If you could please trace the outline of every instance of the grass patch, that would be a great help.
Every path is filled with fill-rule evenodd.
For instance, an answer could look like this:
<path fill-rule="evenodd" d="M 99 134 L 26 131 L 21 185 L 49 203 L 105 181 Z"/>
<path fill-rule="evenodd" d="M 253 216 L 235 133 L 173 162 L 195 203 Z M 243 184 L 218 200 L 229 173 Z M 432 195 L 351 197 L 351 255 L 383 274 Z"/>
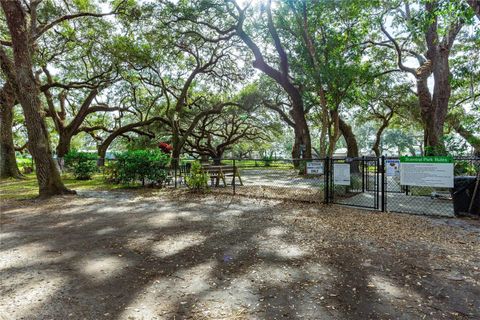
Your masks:
<path fill-rule="evenodd" d="M 34 173 L 26 175 L 24 179 L 6 179 L 0 180 L 0 200 L 15 199 L 17 200 L 33 198 L 38 196 L 38 185 L 35 174 Z M 110 184 L 104 181 L 102 174 L 97 174 L 93 176 L 91 180 L 76 180 L 70 175 L 65 175 L 61 177 L 67 188 L 79 191 L 84 190 L 110 190 L 123 188 L 123 186 L 114 184 Z"/>
<path fill-rule="evenodd" d="M 254 160 L 248 159 L 250 160 L 236 160 L 235 163 L 237 167 L 244 169 L 252 168 L 255 169 L 262 168 L 269 169 L 267 168 L 284 169 L 293 169 L 294 167 L 292 161 L 278 160 L 267 160 L 269 161 L 261 160 Z M 233 165 L 233 160 L 222 160 L 222 165 Z"/>

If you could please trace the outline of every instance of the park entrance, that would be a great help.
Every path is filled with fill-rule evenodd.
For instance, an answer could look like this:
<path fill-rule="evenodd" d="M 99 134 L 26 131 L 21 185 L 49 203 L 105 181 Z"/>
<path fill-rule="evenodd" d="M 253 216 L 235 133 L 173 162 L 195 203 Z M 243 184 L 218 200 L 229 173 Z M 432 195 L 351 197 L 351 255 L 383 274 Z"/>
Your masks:
<path fill-rule="evenodd" d="M 336 204 L 375 210 L 450 217 L 454 215 L 452 192 L 453 180 L 462 176 L 473 178 L 478 174 L 480 166 L 480 158 L 470 157 L 449 157 L 448 170 L 442 171 L 443 164 L 406 162 L 403 157 L 405 170 L 401 169 L 401 158 L 369 157 L 352 157 L 309 159 L 281 159 L 275 158 L 251 159 L 211 159 L 201 162 L 201 170 L 208 175 L 208 189 L 212 192 L 258 198 L 264 198 L 315 203 Z M 165 175 L 162 187 L 187 188 L 191 165 L 194 160 L 177 160 L 175 165 L 163 168 Z M 411 161 L 422 159 L 426 161 L 427 157 L 409 157 Z M 142 184 L 149 185 L 153 181 L 142 181 Z M 401 176 L 402 171 L 404 182 Z"/>
<path fill-rule="evenodd" d="M 404 182 L 401 181 L 400 158 L 374 157 L 362 157 L 360 158 L 339 158 L 325 159 L 326 167 L 326 177 L 325 202 L 369 209 L 384 211 L 452 217 L 454 213 L 452 194 L 453 183 L 454 179 L 471 179 L 478 175 L 480 168 L 480 157 L 460 157 L 450 158 L 450 163 L 443 163 L 425 162 L 417 164 L 406 162 L 404 173 Z M 404 157 L 403 162 L 411 158 L 424 161 L 430 157 Z M 410 177 L 407 177 L 407 165 L 414 168 L 408 169 Z M 448 167 L 446 171 L 441 167 Z M 441 160 L 442 157 L 435 157 Z"/>
<path fill-rule="evenodd" d="M 383 187 L 384 176 L 382 168 L 381 158 L 369 157 L 350 158 L 337 158 L 325 159 L 327 171 L 326 172 L 326 203 L 332 203 L 371 209 L 382 209 L 384 202 L 382 198 L 383 192 L 382 185 Z"/>

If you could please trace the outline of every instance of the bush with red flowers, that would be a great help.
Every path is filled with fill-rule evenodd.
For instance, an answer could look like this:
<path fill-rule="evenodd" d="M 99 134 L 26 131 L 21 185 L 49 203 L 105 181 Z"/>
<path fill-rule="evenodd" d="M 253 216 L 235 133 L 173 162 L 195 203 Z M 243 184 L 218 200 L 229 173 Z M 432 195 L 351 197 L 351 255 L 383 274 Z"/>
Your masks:
<path fill-rule="evenodd" d="M 166 154 L 170 154 L 173 149 L 173 146 L 165 142 L 160 142 L 159 144 L 159 148 Z"/>

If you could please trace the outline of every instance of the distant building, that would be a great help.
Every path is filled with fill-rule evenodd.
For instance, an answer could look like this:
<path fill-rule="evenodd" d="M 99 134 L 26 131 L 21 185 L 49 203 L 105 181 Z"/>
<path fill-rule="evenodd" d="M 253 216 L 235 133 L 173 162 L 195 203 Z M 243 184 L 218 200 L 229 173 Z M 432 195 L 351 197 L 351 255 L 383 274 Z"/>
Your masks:
<path fill-rule="evenodd" d="M 347 150 L 348 152 L 347 148 L 339 148 L 338 150 L 337 148 L 333 154 L 333 157 L 346 157 L 347 155 Z"/>

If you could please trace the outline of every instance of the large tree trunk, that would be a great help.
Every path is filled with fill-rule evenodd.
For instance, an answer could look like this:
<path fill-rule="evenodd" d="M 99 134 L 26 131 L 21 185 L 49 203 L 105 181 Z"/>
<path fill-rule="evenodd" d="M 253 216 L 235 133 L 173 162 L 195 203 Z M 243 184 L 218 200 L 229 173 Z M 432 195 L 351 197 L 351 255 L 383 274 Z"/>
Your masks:
<path fill-rule="evenodd" d="M 357 141 L 352 129 L 351 126 L 346 123 L 343 119 L 339 118 L 339 126 L 347 145 L 347 157 L 352 158 L 358 158 L 359 152 Z M 351 161 L 351 173 L 360 173 L 359 166 L 359 161 Z"/>
<path fill-rule="evenodd" d="M 435 54 L 435 63 L 427 62 L 418 70 L 417 89 L 418 98 L 424 130 L 424 137 L 425 155 L 445 155 L 446 151 L 443 138 L 445 121 L 448 110 L 448 103 L 451 92 L 451 88 L 449 82 L 449 76 L 448 53 Z M 432 97 L 428 84 L 428 76 L 433 73 L 434 77 L 434 92 Z"/>
<path fill-rule="evenodd" d="M 340 136 L 339 121 L 339 116 L 337 108 L 332 110 L 330 110 L 330 113 L 331 123 L 329 123 L 328 130 L 329 139 L 328 146 L 328 153 L 329 157 L 332 157 L 335 151 L 336 145 L 338 140 Z"/>
<path fill-rule="evenodd" d="M 62 194 L 75 193 L 65 187 L 61 179 L 60 174 L 52 157 L 47 128 L 41 111 L 41 103 L 39 97 L 39 90 L 33 74 L 31 39 L 29 39 L 28 24 L 22 6 L 19 1 L 9 0 L 2 0 L 1 4 L 5 14 L 12 41 L 15 71 L 11 70 L 9 78 L 13 77 L 14 90 L 24 112 L 25 120 L 28 132 L 29 148 L 36 165 L 36 174 L 39 186 L 39 193 L 40 197 L 45 197 Z"/>
<path fill-rule="evenodd" d="M 435 16 L 426 31 L 425 38 L 427 49 L 426 56 L 427 60 L 416 70 L 417 84 L 417 90 L 422 119 L 424 124 L 424 146 L 426 155 L 442 155 L 446 154 L 446 149 L 444 143 L 444 128 L 451 91 L 450 81 L 449 54 L 456 36 L 463 26 L 463 22 L 459 21 L 450 24 L 447 29 L 443 39 L 440 39 L 438 28 L 438 21 Z M 430 1 L 425 3 L 425 7 L 426 11 L 434 16 L 437 9 L 437 1 Z M 433 95 L 431 97 L 427 82 L 428 77 L 433 74 L 434 80 Z"/>
<path fill-rule="evenodd" d="M 372 149 L 377 157 L 379 157 L 381 156 L 380 145 L 381 141 L 381 137 L 385 129 L 388 127 L 389 123 L 389 118 L 385 118 L 387 119 L 384 119 L 382 124 L 377 131 L 374 143 L 372 147 Z"/>
<path fill-rule="evenodd" d="M 173 148 L 172 153 L 172 158 L 176 161 L 180 158 L 183 146 L 183 145 L 181 142 L 181 140 L 180 135 L 178 131 L 174 129 L 172 129 L 172 144 Z"/>
<path fill-rule="evenodd" d="M 240 12 L 239 23 L 237 26 L 237 34 L 250 49 L 254 55 L 255 59 L 252 66 L 260 70 L 282 87 L 290 98 L 292 106 L 290 112 L 295 124 L 294 131 L 295 139 L 292 154 L 292 158 L 311 158 L 311 140 L 305 113 L 303 99 L 300 90 L 291 80 L 289 73 L 289 64 L 287 54 L 282 44 L 276 28 L 274 24 L 270 6 L 272 2 L 268 2 L 266 8 L 267 15 L 268 19 L 267 24 L 269 33 L 273 40 L 274 44 L 279 60 L 279 69 L 276 69 L 266 62 L 260 48 L 255 43 L 243 29 L 244 16 L 245 12 Z M 301 148 L 302 144 L 305 148 L 304 152 L 301 155 Z M 298 161 L 294 161 L 294 165 L 298 166 Z"/>
<path fill-rule="evenodd" d="M 450 51 L 456 38 L 464 23 L 462 19 L 452 20 L 450 24 L 442 27 L 444 32 L 439 32 L 438 23 L 439 0 L 425 1 L 425 12 L 431 17 L 424 34 L 426 47 L 426 59 L 421 55 L 416 56 L 421 66 L 415 69 L 405 66 L 402 61 L 402 50 L 400 46 L 382 25 L 381 27 L 382 31 L 389 39 L 393 44 L 397 52 L 397 63 L 400 69 L 411 74 L 416 77 L 417 83 L 417 92 L 420 110 L 424 128 L 424 153 L 427 155 L 442 155 L 446 154 L 446 149 L 443 141 L 445 120 L 448 110 L 448 104 L 451 93 L 450 80 L 449 57 Z M 428 85 L 428 78 L 433 74 L 434 79 L 433 96 L 431 94 Z M 418 50 L 424 51 L 423 44 Z M 469 5 L 473 5 L 472 0 Z"/>
<path fill-rule="evenodd" d="M 446 154 L 446 150 L 444 142 L 444 129 L 446 117 L 448 110 L 448 105 L 451 94 L 449 59 L 449 51 L 448 49 L 438 46 L 433 70 L 434 80 L 434 90 L 432 99 L 434 114 L 433 134 L 429 132 L 429 146 L 434 148 L 434 154 L 440 154 L 438 155 Z"/>
<path fill-rule="evenodd" d="M 298 107 L 291 113 L 295 123 L 294 132 L 295 139 L 293 148 L 292 153 L 292 158 L 297 159 L 302 158 L 309 159 L 312 157 L 311 148 L 311 143 L 310 134 L 308 126 L 303 109 L 303 102 L 301 106 L 302 107 Z M 302 111 L 295 111 L 300 110 Z"/>
<path fill-rule="evenodd" d="M 64 134 L 60 133 L 59 138 L 59 142 L 56 148 L 57 156 L 58 158 L 62 158 L 70 151 L 70 147 L 72 136 L 67 134 Z"/>
<path fill-rule="evenodd" d="M 432 98 L 428 84 L 428 78 L 432 73 L 432 65 L 431 61 L 426 61 L 422 67 L 418 69 L 417 76 L 417 80 L 416 84 L 417 88 L 418 101 L 424 130 L 424 143 L 426 155 L 433 155 L 438 148 L 439 142 L 443 142 L 436 134 L 435 107 L 433 103 Z"/>
<path fill-rule="evenodd" d="M 104 166 L 105 164 L 105 158 L 107 150 L 111 142 L 107 144 L 103 143 L 97 147 L 98 152 L 98 156 L 97 165 L 100 166 Z"/>
<path fill-rule="evenodd" d="M 410 145 L 409 147 L 408 145 L 408 149 L 409 151 L 411 156 L 416 156 L 416 152 L 414 147 Z M 400 154 L 399 155 L 400 157 Z"/>
<path fill-rule="evenodd" d="M 0 178 L 21 178 L 22 176 L 18 168 L 16 161 L 12 130 L 13 118 L 13 109 L 15 102 L 14 92 L 9 83 L 7 82 L 2 89 L 0 93 Z"/>
<path fill-rule="evenodd" d="M 322 105 L 321 124 L 321 130 L 319 142 L 320 143 L 319 150 L 319 157 L 322 158 L 326 157 L 328 149 L 328 139 L 327 141 L 328 135 L 329 117 L 328 112 L 328 108 L 323 106 Z"/>

